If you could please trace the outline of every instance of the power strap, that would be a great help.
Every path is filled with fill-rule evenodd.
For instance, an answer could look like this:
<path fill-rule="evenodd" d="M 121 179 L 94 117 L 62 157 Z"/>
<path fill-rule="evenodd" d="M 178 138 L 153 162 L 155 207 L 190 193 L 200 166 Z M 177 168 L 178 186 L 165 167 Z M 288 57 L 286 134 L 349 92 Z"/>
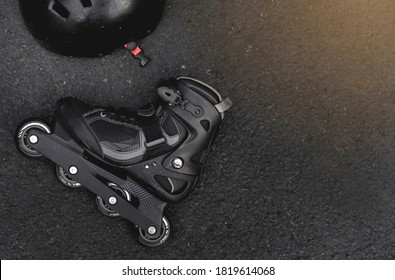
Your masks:
<path fill-rule="evenodd" d="M 156 112 L 154 107 L 152 103 L 151 103 L 143 107 L 138 110 L 138 114 L 142 129 L 143 132 L 146 139 L 145 147 L 149 150 L 161 146 L 167 142 L 163 135 L 161 127 L 156 117 Z"/>

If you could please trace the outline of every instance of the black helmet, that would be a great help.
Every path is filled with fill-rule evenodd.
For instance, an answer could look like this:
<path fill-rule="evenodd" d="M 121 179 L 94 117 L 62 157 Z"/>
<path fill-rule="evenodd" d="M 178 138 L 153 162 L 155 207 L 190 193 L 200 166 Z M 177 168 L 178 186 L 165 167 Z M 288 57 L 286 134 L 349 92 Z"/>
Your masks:
<path fill-rule="evenodd" d="M 157 25 L 161 17 L 164 6 L 164 0 L 19 0 L 22 14 L 28 27 L 35 37 L 47 48 L 60 54 L 74 56 L 86 56 L 91 57 L 103 55 L 109 53 L 115 49 L 129 42 L 137 40 L 149 34 Z"/>

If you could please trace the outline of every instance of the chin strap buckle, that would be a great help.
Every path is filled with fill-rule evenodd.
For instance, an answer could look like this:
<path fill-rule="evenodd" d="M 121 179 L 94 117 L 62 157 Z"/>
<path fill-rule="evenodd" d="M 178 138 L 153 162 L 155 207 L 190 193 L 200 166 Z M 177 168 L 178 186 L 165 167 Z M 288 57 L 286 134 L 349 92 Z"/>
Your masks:
<path fill-rule="evenodd" d="M 125 50 L 126 49 L 131 53 L 133 57 L 139 59 L 140 61 L 140 65 L 143 67 L 147 65 L 150 61 L 150 58 L 145 55 L 143 51 L 138 45 L 136 42 L 130 42 L 124 45 Z"/>

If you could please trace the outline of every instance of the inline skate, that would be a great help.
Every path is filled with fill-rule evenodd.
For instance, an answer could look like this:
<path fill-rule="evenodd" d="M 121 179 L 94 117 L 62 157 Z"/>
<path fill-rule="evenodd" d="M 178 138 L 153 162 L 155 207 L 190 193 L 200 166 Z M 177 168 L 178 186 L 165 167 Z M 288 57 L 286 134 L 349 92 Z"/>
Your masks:
<path fill-rule="evenodd" d="M 84 187 L 96 194 L 96 204 L 101 213 L 110 217 L 122 216 L 135 225 L 137 241 L 147 246 L 160 246 L 168 240 L 172 230 L 168 219 L 163 213 L 167 203 L 175 203 L 185 199 L 195 186 L 202 170 L 202 163 L 205 152 L 212 142 L 226 111 L 233 105 L 229 98 L 223 99 L 217 91 L 205 83 L 191 78 L 182 77 L 165 81 L 157 89 L 159 97 L 153 102 L 141 108 L 136 112 L 121 113 L 117 111 L 99 107 L 91 107 L 73 97 L 68 97 L 58 101 L 55 112 L 54 125 L 50 126 L 43 122 L 35 120 L 22 123 L 16 131 L 16 144 L 21 153 L 29 157 L 37 157 L 44 156 L 56 164 L 56 173 L 61 183 L 70 188 Z"/>

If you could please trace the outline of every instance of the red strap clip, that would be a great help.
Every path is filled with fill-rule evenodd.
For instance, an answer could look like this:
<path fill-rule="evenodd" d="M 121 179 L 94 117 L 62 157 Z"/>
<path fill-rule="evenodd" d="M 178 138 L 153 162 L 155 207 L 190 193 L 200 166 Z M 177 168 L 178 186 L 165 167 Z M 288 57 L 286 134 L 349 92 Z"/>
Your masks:
<path fill-rule="evenodd" d="M 140 65 L 143 67 L 149 63 L 150 61 L 150 59 L 146 56 L 144 54 L 142 49 L 138 46 L 136 42 L 131 42 L 124 45 L 124 48 L 128 50 L 133 56 L 134 57 L 140 60 Z"/>

